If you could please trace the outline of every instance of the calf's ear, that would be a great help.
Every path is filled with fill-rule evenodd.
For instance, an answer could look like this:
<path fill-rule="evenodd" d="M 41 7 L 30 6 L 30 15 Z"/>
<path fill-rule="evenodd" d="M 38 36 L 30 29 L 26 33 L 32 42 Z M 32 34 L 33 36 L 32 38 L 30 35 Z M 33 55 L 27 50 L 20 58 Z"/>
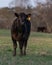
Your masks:
<path fill-rule="evenodd" d="M 14 15 L 17 17 L 19 17 L 19 14 L 15 12 Z"/>
<path fill-rule="evenodd" d="M 30 22 L 31 18 L 31 14 L 27 14 L 27 20 L 29 20 Z"/>

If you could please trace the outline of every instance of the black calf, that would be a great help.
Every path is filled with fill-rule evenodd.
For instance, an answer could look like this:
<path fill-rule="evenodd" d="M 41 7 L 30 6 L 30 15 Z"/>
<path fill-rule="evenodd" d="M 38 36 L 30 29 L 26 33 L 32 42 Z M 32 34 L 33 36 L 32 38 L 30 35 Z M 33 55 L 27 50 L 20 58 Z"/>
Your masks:
<path fill-rule="evenodd" d="M 16 18 L 17 17 L 13 22 L 11 30 L 11 35 L 13 43 L 14 50 L 13 53 L 14 57 L 16 54 L 17 42 L 18 41 L 19 42 L 20 54 L 22 55 L 26 55 L 26 50 L 28 38 L 30 34 L 31 27 L 30 18 L 31 15 L 30 14 L 26 15 L 25 13 L 21 13 L 19 14 L 15 13 Z M 23 50 L 23 48 L 24 48 L 24 49 Z"/>

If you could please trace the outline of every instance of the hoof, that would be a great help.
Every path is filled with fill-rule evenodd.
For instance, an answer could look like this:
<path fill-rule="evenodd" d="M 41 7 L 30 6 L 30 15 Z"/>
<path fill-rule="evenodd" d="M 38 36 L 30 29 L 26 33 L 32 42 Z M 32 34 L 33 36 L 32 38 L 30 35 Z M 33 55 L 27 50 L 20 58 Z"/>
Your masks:
<path fill-rule="evenodd" d="M 26 55 L 26 53 L 22 54 L 25 55 Z"/>
<path fill-rule="evenodd" d="M 22 54 L 19 55 L 22 56 L 23 56 L 23 52 Z"/>
<path fill-rule="evenodd" d="M 13 56 L 16 56 L 16 53 L 14 53 Z"/>
<path fill-rule="evenodd" d="M 16 54 L 13 54 L 13 56 L 16 56 Z"/>

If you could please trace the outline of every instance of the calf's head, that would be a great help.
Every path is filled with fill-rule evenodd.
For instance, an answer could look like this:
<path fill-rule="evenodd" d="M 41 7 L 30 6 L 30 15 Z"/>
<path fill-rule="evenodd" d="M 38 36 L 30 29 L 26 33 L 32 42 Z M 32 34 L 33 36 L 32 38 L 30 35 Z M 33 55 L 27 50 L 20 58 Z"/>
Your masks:
<path fill-rule="evenodd" d="M 30 21 L 31 19 L 31 14 L 26 14 L 23 12 L 19 13 L 21 14 L 15 13 L 15 15 L 17 18 L 17 22 L 16 23 L 17 25 L 22 26 L 26 20 Z"/>

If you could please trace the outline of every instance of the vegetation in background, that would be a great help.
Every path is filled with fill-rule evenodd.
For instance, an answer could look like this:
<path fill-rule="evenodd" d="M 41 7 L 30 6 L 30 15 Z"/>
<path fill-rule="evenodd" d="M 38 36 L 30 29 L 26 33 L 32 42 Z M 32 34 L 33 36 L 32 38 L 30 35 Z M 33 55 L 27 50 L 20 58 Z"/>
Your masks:
<path fill-rule="evenodd" d="M 0 9 L 0 30 L 2 28 L 3 30 L 3 28 L 7 29 L 11 28 L 12 23 L 14 18 L 15 18 L 14 13 L 12 10 L 16 10 L 17 13 L 23 12 L 27 13 L 31 13 L 32 15 L 32 19 L 31 20 L 32 28 L 31 26 L 32 31 L 37 31 L 37 27 L 40 26 L 45 26 L 47 28 L 47 32 L 52 32 L 52 14 L 51 16 L 52 12 L 52 0 L 47 0 L 47 2 L 43 4 L 42 3 L 38 3 L 38 4 L 35 8 L 31 9 L 29 6 L 28 9 L 18 7 L 14 8 L 10 8 L 12 9 L 5 7 L 7 8 L 4 8 Z"/>

